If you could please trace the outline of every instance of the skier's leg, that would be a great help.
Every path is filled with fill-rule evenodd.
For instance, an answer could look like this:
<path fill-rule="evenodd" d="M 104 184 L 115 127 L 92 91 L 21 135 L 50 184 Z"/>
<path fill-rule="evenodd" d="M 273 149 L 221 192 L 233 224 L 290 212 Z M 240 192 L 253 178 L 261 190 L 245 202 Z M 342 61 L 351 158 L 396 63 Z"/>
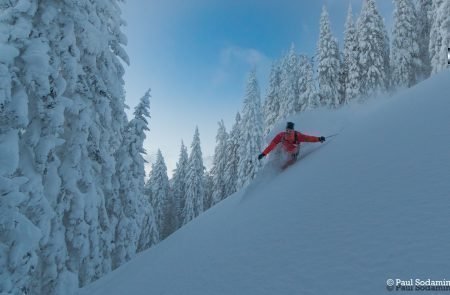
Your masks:
<path fill-rule="evenodd" d="M 293 153 L 295 154 L 290 154 L 290 158 L 289 159 L 282 167 L 283 170 L 289 166 L 295 163 L 297 159 L 298 153 Z"/>
<path fill-rule="evenodd" d="M 297 161 L 300 149 L 300 146 L 298 146 L 296 150 L 295 150 L 290 153 L 288 153 L 288 159 L 282 167 L 282 171 L 283 170 L 289 166 L 293 164 Z"/>

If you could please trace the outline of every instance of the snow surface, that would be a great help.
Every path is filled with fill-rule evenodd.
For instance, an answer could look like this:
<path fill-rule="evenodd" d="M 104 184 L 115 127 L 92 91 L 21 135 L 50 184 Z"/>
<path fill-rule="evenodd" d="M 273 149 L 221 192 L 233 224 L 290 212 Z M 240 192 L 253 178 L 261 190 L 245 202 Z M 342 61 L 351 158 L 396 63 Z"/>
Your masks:
<path fill-rule="evenodd" d="M 446 71 L 394 97 L 374 100 L 364 105 L 354 105 L 335 111 L 313 111 L 293 118 L 299 131 L 315 135 L 325 135 L 340 131 L 340 135 L 323 144 L 319 143 L 304 145 L 302 160 L 281 173 L 268 164 L 251 185 L 215 206 L 156 246 L 142 253 L 115 271 L 81 290 L 79 294 L 262 294 L 386 294 L 386 279 L 416 279 L 450 280 L 450 98 L 450 72 Z"/>

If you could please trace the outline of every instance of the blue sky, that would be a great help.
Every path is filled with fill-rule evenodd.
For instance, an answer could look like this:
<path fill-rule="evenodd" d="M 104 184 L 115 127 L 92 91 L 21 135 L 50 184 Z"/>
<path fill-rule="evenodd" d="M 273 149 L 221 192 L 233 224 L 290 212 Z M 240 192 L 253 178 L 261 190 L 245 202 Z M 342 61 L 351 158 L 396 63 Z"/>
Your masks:
<path fill-rule="evenodd" d="M 124 20 L 128 23 L 123 30 L 129 39 L 126 48 L 131 61 L 130 67 L 126 66 L 125 83 L 127 105 L 131 108 L 129 114 L 148 88 L 152 89 L 150 130 L 145 145 L 148 155 L 148 160 L 152 161 L 158 148 L 162 150 L 170 176 L 178 158 L 181 140 L 189 147 L 196 126 L 199 126 L 203 155 L 207 158 L 213 156 L 218 120 L 223 119 L 229 131 L 233 123 L 236 112 L 241 109 L 247 75 L 252 68 L 256 67 L 261 89 L 262 101 L 265 95 L 271 62 L 278 58 L 294 44 L 297 52 L 314 55 L 319 33 L 319 18 L 323 4 L 328 7 L 333 32 L 340 42 L 341 46 L 345 20 L 349 3 L 352 3 L 354 17 L 360 12 L 362 0 L 323 0 L 317 1 L 295 0 L 260 1 L 254 0 L 209 0 L 149 0 L 145 1 L 129 0 L 122 7 Z M 377 0 L 377 6 L 390 31 L 392 21 L 393 5 L 390 0 Z"/>

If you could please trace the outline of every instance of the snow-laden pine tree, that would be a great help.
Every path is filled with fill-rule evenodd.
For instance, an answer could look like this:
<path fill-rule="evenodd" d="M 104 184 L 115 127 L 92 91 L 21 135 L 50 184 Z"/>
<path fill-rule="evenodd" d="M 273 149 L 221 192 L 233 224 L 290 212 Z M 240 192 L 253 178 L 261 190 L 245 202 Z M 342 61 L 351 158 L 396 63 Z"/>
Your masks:
<path fill-rule="evenodd" d="M 58 40 L 62 47 L 69 46 L 63 56 L 63 64 L 67 69 L 67 86 L 65 95 L 71 100 L 71 107 L 66 111 L 67 131 L 64 135 L 65 145 L 61 152 L 65 156 L 60 171 L 63 181 L 63 186 L 68 188 L 64 191 L 64 199 L 71 200 L 64 219 L 67 230 L 66 235 L 70 258 L 67 264 L 70 270 L 78 273 L 81 286 L 99 277 L 111 269 L 112 229 L 109 224 L 109 218 L 106 208 L 110 199 L 116 199 L 114 189 L 115 161 L 114 154 L 120 146 L 123 132 L 126 127 L 126 117 L 124 111 L 124 102 L 123 79 L 124 70 L 119 58 L 128 64 L 128 58 L 121 45 L 126 43 L 126 37 L 119 31 L 123 22 L 120 18 L 120 8 L 117 1 L 83 1 L 76 4 L 65 3 L 54 12 L 61 18 L 61 26 L 64 38 Z"/>
<path fill-rule="evenodd" d="M 431 61 L 432 71 L 434 73 L 436 73 L 446 68 L 447 68 L 447 51 L 450 44 L 450 2 L 446 0 L 435 0 L 432 4 L 432 23 L 431 27 L 430 36 L 429 52 Z"/>
<path fill-rule="evenodd" d="M 177 220 L 176 204 L 172 194 L 172 190 L 170 188 L 170 182 L 167 176 L 167 167 L 166 169 L 166 177 L 164 180 L 166 186 L 167 184 L 168 192 L 166 199 L 165 197 L 164 205 L 163 210 L 164 208 L 163 225 L 160 234 L 161 240 L 164 239 L 174 232 L 177 228 L 176 220 Z M 162 163 L 164 164 L 163 168 L 165 168 L 164 158 Z"/>
<path fill-rule="evenodd" d="M 226 158 L 227 161 L 225 167 L 225 183 L 226 191 L 225 196 L 228 196 L 237 191 L 238 167 L 240 161 L 239 154 L 239 147 L 241 143 L 240 135 L 241 117 L 239 111 L 235 117 L 235 121 L 233 125 L 228 138 Z"/>
<path fill-rule="evenodd" d="M 384 91 L 388 89 L 389 69 L 389 43 L 383 20 L 376 7 L 374 0 L 364 0 L 361 12 L 357 20 L 358 48 L 358 57 L 360 88 L 360 94 L 364 96 L 369 96 Z"/>
<path fill-rule="evenodd" d="M 213 207 L 213 201 L 212 199 L 214 190 L 213 177 L 211 171 L 207 171 L 205 170 L 204 174 L 204 178 L 203 183 L 204 181 L 204 194 L 203 207 L 204 205 L 203 211 L 204 211 L 208 210 L 212 205 Z"/>
<path fill-rule="evenodd" d="M 283 118 L 287 117 L 288 115 L 293 114 L 299 109 L 298 102 L 298 98 L 299 94 L 298 85 L 299 74 L 298 57 L 295 51 L 294 43 L 292 44 L 289 51 L 286 56 L 282 59 L 281 68 L 281 75 L 280 92 L 281 100 L 279 114 L 277 120 Z"/>
<path fill-rule="evenodd" d="M 105 196 L 111 196 L 115 164 L 114 153 L 119 146 L 122 131 L 125 125 L 123 82 L 123 68 L 117 57 L 119 56 L 127 62 L 128 58 L 120 47 L 125 41 L 120 34 L 120 9 L 112 3 L 101 2 L 95 3 L 85 2 L 75 7 L 67 3 L 56 8 L 41 4 L 45 9 L 43 16 L 44 23 L 48 23 L 50 28 L 46 32 L 53 40 L 51 48 L 62 58 L 57 70 L 64 75 L 64 96 L 70 99 L 70 107 L 66 108 L 65 117 L 67 128 L 64 133 L 65 145 L 59 150 L 59 157 L 64 160 L 59 170 L 62 181 L 62 187 L 67 188 L 59 198 L 62 204 L 58 204 L 60 208 L 71 208 L 64 210 L 65 216 L 60 219 L 66 223 L 66 240 L 69 258 L 66 266 L 73 272 L 78 273 L 79 283 L 83 285 L 99 277 L 111 269 L 111 230 L 105 206 Z M 60 24 L 61 32 L 55 32 L 52 20 Z M 73 192 L 78 199 L 65 197 L 65 192 Z M 77 164 L 67 169 L 70 160 Z M 116 112 L 109 111 L 114 105 L 118 106 Z M 77 125 L 75 133 L 69 128 Z M 73 149 L 73 144 L 78 145 L 78 149 Z M 52 279 L 52 284 L 59 281 Z M 67 280 L 62 276 L 59 280 Z M 79 139 L 77 134 L 83 134 Z M 96 60 L 95 65 L 91 60 Z M 69 199 L 69 204 L 65 203 Z"/>
<path fill-rule="evenodd" d="M 151 202 L 151 193 L 148 181 L 144 184 L 143 197 L 141 201 L 142 206 L 141 210 L 143 211 L 142 226 L 138 242 L 138 246 L 137 251 L 139 252 L 147 249 L 156 244 L 160 241 L 160 235 L 156 220 L 155 210 L 154 209 Z"/>
<path fill-rule="evenodd" d="M 251 71 L 248 79 L 242 112 L 242 120 L 240 126 L 240 133 L 239 156 L 237 188 L 241 188 L 250 183 L 252 179 L 254 179 L 261 166 L 260 162 L 257 160 L 257 156 L 261 151 L 262 146 L 263 122 L 260 98 L 260 91 L 257 80 L 255 71 Z"/>
<path fill-rule="evenodd" d="M 121 46 L 127 42 L 120 30 L 123 23 L 120 17 L 120 8 L 117 1 L 82 1 L 77 3 L 64 2 L 55 9 L 46 11 L 45 16 L 57 14 L 61 36 L 55 41 L 64 49 L 61 53 L 61 69 L 66 75 L 66 87 L 64 95 L 70 100 L 70 106 L 65 111 L 66 127 L 63 138 L 65 142 L 60 151 L 61 165 L 59 171 L 63 185 L 59 198 L 67 203 L 63 220 L 66 230 L 66 238 L 69 260 L 65 263 L 69 270 L 78 274 L 79 284 L 82 286 L 111 270 L 112 230 L 106 208 L 109 198 L 115 200 L 113 180 L 115 172 L 115 154 L 122 140 L 122 133 L 126 126 L 126 118 L 124 110 L 123 67 L 119 58 L 128 63 L 128 58 Z"/>
<path fill-rule="evenodd" d="M 61 137 L 64 130 L 64 113 L 69 101 L 62 96 L 66 87 L 64 76 L 66 68 L 61 66 L 60 52 L 57 42 L 61 40 L 61 30 L 52 23 L 57 16 L 54 1 L 14 1 L 2 3 L 0 11 L 0 178 L 0 240 L 0 293 L 22 294 L 32 292 L 46 294 L 55 294 L 65 289 L 70 294 L 77 286 L 76 275 L 67 271 L 65 263 L 67 255 L 62 218 L 65 209 L 58 196 L 62 186 L 58 172 L 60 161 L 57 150 L 63 143 Z M 61 281 L 65 281 L 65 286 L 61 286 Z"/>
<path fill-rule="evenodd" d="M 266 135 L 269 133 L 280 116 L 280 109 L 282 97 L 281 94 L 281 71 L 280 62 L 278 61 L 272 64 L 269 80 L 269 84 L 266 98 L 264 102 L 264 120 L 265 124 L 264 135 Z"/>
<path fill-rule="evenodd" d="M 160 236 L 161 241 L 170 234 L 169 228 L 173 219 L 173 212 L 171 212 L 173 205 L 172 199 L 169 193 L 170 191 L 169 181 L 167 173 L 167 168 L 164 159 L 160 150 L 158 149 L 155 163 L 153 163 L 149 178 L 146 186 L 150 193 L 150 201 L 154 210 L 156 223 Z"/>
<path fill-rule="evenodd" d="M 49 237 L 50 218 L 52 218 L 53 212 L 44 196 L 42 184 L 42 169 L 47 166 L 47 159 L 33 159 L 37 146 L 40 142 L 39 134 L 41 121 L 37 114 L 45 111 L 45 104 L 40 102 L 40 96 L 50 94 L 50 85 L 49 76 L 51 72 L 48 53 L 48 39 L 39 36 L 38 28 L 32 28 L 37 6 L 37 1 L 22 4 L 15 2 L 3 2 L 0 12 L 0 148 L 0 294 L 21 294 L 31 292 L 34 277 L 40 276 L 39 266 L 40 246 L 46 245 Z M 32 146 L 27 148 L 24 137 L 24 131 L 33 132 L 28 127 L 30 123 L 30 117 L 37 119 Z M 36 105 L 44 108 L 29 114 L 29 105 Z M 55 144 L 50 143 L 50 149 L 54 148 Z M 28 142 L 32 134 L 27 133 Z M 26 155 L 22 155 L 25 149 Z"/>
<path fill-rule="evenodd" d="M 419 57 L 421 61 L 422 68 L 418 74 L 419 79 L 422 80 L 430 76 L 431 70 L 431 63 L 429 51 L 430 38 L 430 34 L 432 22 L 432 0 L 419 0 L 417 4 L 417 25 L 415 25 L 418 37 L 419 51 Z"/>
<path fill-rule="evenodd" d="M 339 86 L 339 105 L 342 105 L 346 103 L 345 93 L 346 85 L 347 73 L 346 73 L 344 68 L 343 67 L 343 60 L 344 58 L 343 53 L 342 51 L 339 55 L 340 64 L 338 76 Z"/>
<path fill-rule="evenodd" d="M 136 254 L 145 216 L 149 213 L 145 210 L 151 205 L 144 193 L 144 179 L 145 175 L 143 154 L 145 154 L 143 144 L 146 137 L 145 131 L 149 130 L 147 120 L 150 116 L 149 110 L 150 106 L 150 94 L 148 90 L 136 107 L 134 113 L 134 118 L 129 122 L 124 134 L 123 140 L 120 148 L 115 155 L 116 160 L 116 181 L 117 199 L 111 202 L 113 206 L 108 208 L 111 226 L 114 230 L 114 247 L 112 253 L 113 268 L 116 268 L 130 259 Z"/>
<path fill-rule="evenodd" d="M 300 112 L 308 108 L 307 107 L 308 100 L 305 96 L 305 92 L 307 91 L 307 78 L 306 73 L 309 62 L 309 58 L 305 55 L 301 54 L 298 57 L 298 82 L 297 80 L 298 95 L 296 105 L 296 112 Z"/>
<path fill-rule="evenodd" d="M 88 138 L 88 155 L 92 162 L 93 174 L 96 185 L 97 200 L 86 206 L 85 215 L 91 226 L 90 239 L 91 255 L 82 262 L 81 272 L 84 282 L 90 282 L 100 277 L 111 270 L 112 262 L 110 255 L 113 246 L 111 243 L 113 230 L 109 224 L 109 217 L 106 208 L 108 200 L 115 194 L 115 153 L 120 147 L 128 121 L 125 112 L 125 98 L 123 77 L 124 73 L 123 62 L 129 65 L 129 59 L 121 45 L 126 45 L 127 39 L 121 31 L 121 27 L 124 23 L 120 16 L 121 10 L 118 4 L 120 1 L 103 1 L 88 2 L 85 7 L 88 21 L 84 18 L 80 24 L 79 30 L 91 30 L 90 34 L 81 33 L 79 40 L 83 70 L 84 82 L 89 89 L 87 98 L 92 99 L 94 112 Z M 91 27 L 95 23 L 95 29 Z"/>
<path fill-rule="evenodd" d="M 301 107 L 300 111 L 303 111 L 316 108 L 320 105 L 319 96 L 316 89 L 315 85 L 313 65 L 311 60 L 305 56 L 301 56 L 300 61 L 299 89 L 300 93 L 299 98 L 300 103 L 301 101 Z"/>
<path fill-rule="evenodd" d="M 184 198 L 185 202 L 183 210 L 183 225 L 186 224 L 204 211 L 204 204 L 203 204 L 205 196 L 204 179 L 204 168 L 198 127 L 196 127 L 191 147 L 191 152 L 188 161 L 185 186 L 185 196 Z"/>
<path fill-rule="evenodd" d="M 334 108 L 338 107 L 340 99 L 340 85 L 339 80 L 340 60 L 337 40 L 332 36 L 329 18 L 327 10 L 325 6 L 323 6 L 320 22 L 320 33 L 318 45 L 318 77 L 320 101 L 323 106 Z"/>
<path fill-rule="evenodd" d="M 225 174 L 226 164 L 228 160 L 227 158 L 228 140 L 228 134 L 225 127 L 223 120 L 218 122 L 219 126 L 216 137 L 216 144 L 213 162 L 213 166 L 211 170 L 212 177 L 213 181 L 213 189 L 211 201 L 211 205 L 215 205 L 226 197 L 226 192 L 227 192 L 225 180 Z"/>
<path fill-rule="evenodd" d="M 181 142 L 181 147 L 178 161 L 176 165 L 176 168 L 173 173 L 172 182 L 172 192 L 173 198 L 175 205 L 175 225 L 176 223 L 175 229 L 179 229 L 182 225 L 183 217 L 183 211 L 185 200 L 184 202 L 185 192 L 185 185 L 187 172 L 188 158 L 188 154 L 187 149 L 183 142 Z"/>
<path fill-rule="evenodd" d="M 15 149 L 17 139 L 18 154 L 1 174 L 15 180 L 8 185 L 8 191 L 17 192 L 9 220 L 28 235 L 19 242 L 13 232 L 4 231 L 9 237 L 1 240 L 7 246 L 1 256 L 0 261 L 5 257 L 10 265 L 6 268 L 14 273 L 8 280 L 1 280 L 0 292 L 33 292 L 41 294 L 72 294 L 77 287 L 96 279 L 111 269 L 112 232 L 105 204 L 109 196 L 114 200 L 113 179 L 115 171 L 115 154 L 122 140 L 122 133 L 126 126 L 126 118 L 124 110 L 123 67 L 119 58 L 128 63 L 128 58 L 122 47 L 126 40 L 120 29 L 123 22 L 120 18 L 120 8 L 117 1 L 80 1 L 76 3 L 49 0 L 35 1 L 25 1 L 2 2 L 0 12 L 0 77 L 0 102 L 1 118 L 12 122 L 1 141 Z M 13 170 L 14 178 L 8 174 Z M 10 250 L 16 254 L 10 257 Z"/>
<path fill-rule="evenodd" d="M 349 5 L 347 17 L 345 25 L 344 40 L 343 61 L 342 65 L 344 73 L 345 81 L 344 87 L 345 86 L 343 103 L 346 104 L 359 96 L 360 92 L 359 88 L 360 84 L 359 78 L 360 72 L 358 61 L 358 38 L 357 33 L 353 19 L 352 10 L 351 5 Z"/>
<path fill-rule="evenodd" d="M 414 4 L 411 0 L 398 0 L 394 2 L 394 25 L 392 33 L 392 41 L 390 58 L 392 78 L 391 82 L 393 87 L 410 87 L 416 84 L 418 79 L 417 76 L 419 72 L 423 67 L 421 64 L 417 32 L 416 30 L 417 20 Z"/>

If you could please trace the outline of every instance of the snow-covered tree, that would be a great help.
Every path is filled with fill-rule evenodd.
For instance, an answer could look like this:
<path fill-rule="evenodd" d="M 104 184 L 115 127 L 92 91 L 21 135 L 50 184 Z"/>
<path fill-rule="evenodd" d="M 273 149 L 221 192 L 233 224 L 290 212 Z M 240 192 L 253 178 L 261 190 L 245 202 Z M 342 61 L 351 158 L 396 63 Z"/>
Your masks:
<path fill-rule="evenodd" d="M 224 178 L 226 191 L 225 196 L 228 196 L 237 191 L 238 167 L 240 161 L 239 156 L 239 147 L 241 143 L 240 133 L 241 119 L 239 111 L 235 117 L 235 122 L 232 128 L 228 138 L 226 158 L 227 161 L 225 167 L 225 174 Z"/>
<path fill-rule="evenodd" d="M 127 121 L 124 110 L 123 67 L 119 58 L 128 63 L 128 58 L 121 46 L 126 43 L 126 39 L 119 29 L 124 22 L 120 19 L 120 8 L 117 1 L 83 1 L 77 4 L 65 2 L 53 10 L 45 11 L 44 16 L 57 14 L 62 34 L 56 42 L 63 48 L 61 68 L 67 78 L 64 96 L 70 100 L 70 107 L 65 111 L 66 126 L 64 137 L 65 143 L 60 152 L 62 161 L 59 171 L 61 176 L 63 189 L 59 197 L 68 202 L 63 220 L 66 228 L 66 240 L 69 258 L 66 264 L 69 270 L 78 274 L 81 287 L 111 270 L 112 231 L 107 210 L 111 201 L 116 199 L 113 183 L 116 165 L 114 155 L 120 146 Z"/>
<path fill-rule="evenodd" d="M 318 72 L 319 92 L 321 104 L 330 107 L 334 108 L 338 107 L 340 99 L 340 85 L 339 80 L 340 60 L 337 40 L 332 36 L 328 14 L 325 5 L 322 10 L 320 22 L 320 33 L 318 47 Z"/>
<path fill-rule="evenodd" d="M 159 241 L 159 235 L 154 214 L 154 211 L 149 198 L 145 194 L 145 185 L 144 181 L 145 175 L 145 159 L 142 157 L 147 153 L 143 147 L 146 136 L 145 131 L 149 131 L 148 124 L 148 118 L 150 118 L 150 90 L 148 90 L 137 105 L 134 112 L 134 117 L 128 124 L 123 141 L 122 146 L 129 146 L 124 152 L 128 152 L 128 158 L 124 153 L 123 157 L 117 157 L 117 160 L 120 166 L 121 158 L 130 164 L 128 170 L 116 168 L 116 173 L 123 173 L 119 179 L 128 179 L 128 184 L 120 186 L 119 195 L 121 191 L 126 198 L 121 201 L 129 204 L 122 205 L 124 210 L 127 214 L 127 207 L 130 212 L 136 212 L 134 226 L 136 222 L 138 227 L 137 232 L 139 236 L 135 237 L 136 229 L 132 229 L 133 234 L 125 234 L 131 239 L 127 242 L 133 241 L 133 249 L 138 252 L 148 248 Z M 116 230 L 116 236 L 115 240 L 117 244 L 117 233 L 123 233 L 124 227 L 121 232 Z"/>
<path fill-rule="evenodd" d="M 203 203 L 205 212 L 207 210 L 214 205 L 213 202 L 213 198 L 212 200 L 214 189 L 214 183 L 213 176 L 211 172 L 212 171 L 205 171 L 204 176 L 204 181 L 203 179 L 204 185 L 204 198 Z"/>
<path fill-rule="evenodd" d="M 415 25 L 417 32 L 418 37 L 419 53 L 419 57 L 421 61 L 422 69 L 421 68 L 418 76 L 421 80 L 426 78 L 430 76 L 431 70 L 431 63 L 429 51 L 430 38 L 430 34 L 432 22 L 432 0 L 419 0 L 417 4 L 417 25 Z"/>
<path fill-rule="evenodd" d="M 216 204 L 225 198 L 227 190 L 225 185 L 225 171 L 227 160 L 228 138 L 228 134 L 225 127 L 223 120 L 218 122 L 219 126 L 216 137 L 216 144 L 213 162 L 213 166 L 211 170 L 213 181 L 212 205 Z"/>
<path fill-rule="evenodd" d="M 305 56 L 301 56 L 300 61 L 300 68 L 299 83 L 298 81 L 300 94 L 299 96 L 299 100 L 301 103 L 301 107 L 300 111 L 305 111 L 305 110 L 317 108 L 320 104 L 319 97 L 315 86 L 313 64 L 312 66 L 312 61 Z"/>
<path fill-rule="evenodd" d="M 124 111 L 125 105 L 124 81 L 123 80 L 124 70 L 121 60 L 125 63 L 129 63 L 128 57 L 121 45 L 125 45 L 127 41 L 120 28 L 124 23 L 120 16 L 122 10 L 118 5 L 120 1 L 98 1 L 86 3 L 87 20 L 82 18 L 76 32 L 80 29 L 79 48 L 82 53 L 81 62 L 83 69 L 82 80 L 88 88 L 87 98 L 93 101 L 92 107 L 93 109 L 92 124 L 89 129 L 88 144 L 88 152 L 93 164 L 94 177 L 96 184 L 96 201 L 86 207 L 86 218 L 95 222 L 90 222 L 91 228 L 96 227 L 95 231 L 91 229 L 90 236 L 90 245 L 91 249 L 89 257 L 82 262 L 81 273 L 83 278 L 82 284 L 93 281 L 111 270 L 112 262 L 110 255 L 112 247 L 111 243 L 113 230 L 109 223 L 109 217 L 106 209 L 108 200 L 116 193 L 114 184 L 115 176 L 115 152 L 120 148 L 128 121 Z M 96 25 L 96 29 L 92 28 L 92 23 Z M 97 206 L 98 210 L 89 210 Z M 89 34 L 82 32 L 90 30 Z"/>
<path fill-rule="evenodd" d="M 397 86 L 404 87 L 410 87 L 417 83 L 417 74 L 423 67 L 421 64 L 417 32 L 416 30 L 417 20 L 413 0 L 398 0 L 393 2 L 395 6 L 394 13 L 394 25 L 392 33 L 392 37 L 391 54 L 390 58 L 392 75 L 392 84 L 395 88 Z"/>
<path fill-rule="evenodd" d="M 143 194 L 143 198 L 141 200 L 142 207 L 141 210 L 143 211 L 142 226 L 139 238 L 137 251 L 139 252 L 149 248 L 156 244 L 160 241 L 160 234 L 156 219 L 156 214 L 151 202 L 151 194 L 150 183 L 147 181 L 144 186 Z"/>
<path fill-rule="evenodd" d="M 242 113 L 242 120 L 240 126 L 240 134 L 239 157 L 237 187 L 240 188 L 246 186 L 255 177 L 261 166 L 260 162 L 256 158 L 261 151 L 262 146 L 263 122 L 260 98 L 260 92 L 255 71 L 252 71 L 249 76 L 244 101 Z"/>
<path fill-rule="evenodd" d="M 144 193 L 144 179 L 145 175 L 143 154 L 145 154 L 143 144 L 146 137 L 145 131 L 149 130 L 147 120 L 150 116 L 149 110 L 150 106 L 150 94 L 148 90 L 136 107 L 134 113 L 134 117 L 129 123 L 125 131 L 122 144 L 116 155 L 116 175 L 117 181 L 113 182 L 119 186 L 115 188 L 118 192 L 117 199 L 112 202 L 113 206 L 107 210 L 109 210 L 111 226 L 114 228 L 114 247 L 112 255 L 113 268 L 116 268 L 133 257 L 137 251 L 140 237 L 145 216 L 148 214 L 145 209 L 151 205 Z"/>
<path fill-rule="evenodd" d="M 167 173 L 167 168 L 164 159 L 160 150 L 158 149 L 155 163 L 152 164 L 152 167 L 148 181 L 147 186 L 150 192 L 150 200 L 155 214 L 155 218 L 158 230 L 159 231 L 161 240 L 168 236 L 172 232 L 170 232 L 173 220 L 173 204 L 172 199 L 169 193 L 170 191 L 169 181 Z"/>
<path fill-rule="evenodd" d="M 29 133 L 33 131 L 27 128 L 30 123 L 29 119 L 29 104 L 43 106 L 40 102 L 40 95 L 48 95 L 50 90 L 48 46 L 45 39 L 37 36 L 32 24 L 36 11 L 36 3 L 32 3 L 20 9 L 20 4 L 16 2 L 4 3 L 0 14 L 0 85 L 0 227 L 0 294 L 19 294 L 32 291 L 33 277 L 41 275 L 38 270 L 39 250 L 41 240 L 45 246 L 49 236 L 50 219 L 53 213 L 49 208 L 48 202 L 44 197 L 42 183 L 42 169 L 47 166 L 47 159 L 32 159 L 35 152 L 40 155 L 36 148 L 40 141 L 39 127 L 33 134 L 32 147 L 27 148 L 23 134 L 26 129 Z M 41 109 L 30 115 L 40 121 L 36 113 L 45 110 Z M 36 51 L 36 64 L 32 62 L 33 51 Z M 54 148 L 55 144 L 50 143 L 50 149 Z M 30 82 L 36 77 L 35 83 Z M 26 155 L 22 155 L 25 149 Z M 39 92 L 34 95 L 33 91 Z M 54 187 L 59 186 L 56 182 Z"/>
<path fill-rule="evenodd" d="M 267 135 L 273 127 L 273 126 L 280 116 L 280 108 L 282 99 L 281 92 L 281 70 L 279 62 L 275 62 L 272 66 L 269 79 L 269 84 L 266 98 L 264 102 L 264 118 L 265 124 L 264 134 Z"/>
<path fill-rule="evenodd" d="M 185 202 L 183 212 L 183 224 L 187 223 L 204 211 L 204 204 L 203 204 L 205 196 L 204 179 L 204 168 L 200 143 L 200 138 L 197 126 L 195 132 L 191 146 L 191 152 L 188 161 L 185 188 L 185 196 L 184 198 Z"/>
<path fill-rule="evenodd" d="M 82 286 L 111 270 L 112 231 L 107 210 L 109 199 L 116 200 L 113 182 L 116 165 L 114 155 L 120 146 L 127 121 L 124 110 L 123 67 L 119 58 L 128 63 L 128 58 L 121 46 L 127 42 L 120 29 L 123 23 L 120 17 L 120 10 L 117 1 L 108 2 L 104 1 L 92 2 L 84 1 L 75 5 L 71 3 L 58 3 L 57 7 L 44 7 L 43 19 L 53 28 L 58 27 L 61 31 L 55 36 L 54 45 L 61 59 L 58 69 L 63 75 L 65 80 L 65 90 L 63 94 L 70 102 L 65 112 L 65 120 L 64 145 L 57 151 L 61 161 L 59 172 L 62 180 L 60 193 L 58 197 L 64 208 L 63 224 L 66 228 L 65 233 L 69 259 L 64 263 L 70 271 L 78 274 L 79 284 Z M 56 17 L 57 26 L 51 21 L 51 17 Z"/>
<path fill-rule="evenodd" d="M 182 226 L 183 216 L 183 211 L 185 200 L 184 202 L 185 192 L 185 185 L 187 172 L 188 160 L 188 154 L 187 149 L 183 142 L 181 142 L 181 148 L 179 158 L 177 163 L 176 168 L 173 173 L 172 184 L 172 194 L 175 205 L 175 212 L 176 210 L 175 219 L 176 225 L 175 230 Z"/>
<path fill-rule="evenodd" d="M 0 129 L 0 145 L 9 147 L 1 156 L 12 153 L 11 158 L 0 164 L 5 167 L 0 173 L 2 193 L 1 220 L 0 293 L 72 294 L 77 287 L 98 278 L 111 269 L 112 233 L 107 207 L 108 199 L 117 200 L 114 181 L 116 163 L 114 157 L 121 144 L 127 121 L 124 110 L 123 67 L 119 58 L 128 64 L 128 57 L 121 46 L 127 42 L 120 30 L 122 23 L 118 1 L 80 1 L 76 3 L 50 0 L 4 1 L 0 5 Z M 16 229 L 28 234 L 17 236 Z"/>
<path fill-rule="evenodd" d="M 357 33 L 353 19 L 352 10 L 351 5 L 349 5 L 347 19 L 346 18 L 344 37 L 344 47 L 343 54 L 344 56 L 342 65 L 345 79 L 344 88 L 345 86 L 343 103 L 346 104 L 360 95 L 359 88 L 360 87 L 359 83 L 360 83 L 359 79 L 360 71 L 358 61 L 358 39 Z"/>
<path fill-rule="evenodd" d="M 293 44 L 292 44 L 290 49 L 286 56 L 283 59 L 281 65 L 281 79 L 280 90 L 281 100 L 279 114 L 277 119 L 280 119 L 297 112 L 299 108 L 298 103 L 299 92 L 298 88 L 299 70 L 298 61 L 298 57 L 295 52 L 295 48 Z"/>
<path fill-rule="evenodd" d="M 358 19 L 357 24 L 358 43 L 359 47 L 358 58 L 360 86 L 360 93 L 364 96 L 371 95 L 388 89 L 389 81 L 389 42 L 383 20 L 376 7 L 374 0 L 364 0 L 361 12 Z"/>
<path fill-rule="evenodd" d="M 161 235 L 161 239 L 164 239 L 173 233 L 177 228 L 177 217 L 176 204 L 172 194 L 172 190 L 170 188 L 170 183 L 168 179 L 168 182 L 169 192 L 164 205 L 164 222 Z"/>
<path fill-rule="evenodd" d="M 434 73 L 436 73 L 446 68 L 447 68 L 447 53 L 448 47 L 450 43 L 450 5 L 449 1 L 445 0 L 435 0 L 432 4 L 432 23 L 431 27 L 430 36 L 429 52 L 431 61 L 432 71 Z"/>
<path fill-rule="evenodd" d="M 61 139 L 64 123 L 64 112 L 68 102 L 62 95 L 65 89 L 65 83 L 60 66 L 60 59 L 57 55 L 55 35 L 60 31 L 53 28 L 51 35 L 48 19 L 52 20 L 56 17 L 51 12 L 55 5 L 51 2 L 43 3 L 40 8 L 37 1 L 2 2 L 0 12 L 0 157 L 0 229 L 0 293 L 20 294 L 32 292 L 50 294 L 56 293 L 61 280 L 65 279 L 70 293 L 76 285 L 76 276 L 68 272 L 65 265 L 66 251 L 63 228 L 61 223 L 64 207 L 59 205 L 58 194 L 61 189 L 61 181 L 57 170 L 61 162 L 56 150 L 64 143 Z M 49 12 L 41 20 L 44 6 Z"/>

